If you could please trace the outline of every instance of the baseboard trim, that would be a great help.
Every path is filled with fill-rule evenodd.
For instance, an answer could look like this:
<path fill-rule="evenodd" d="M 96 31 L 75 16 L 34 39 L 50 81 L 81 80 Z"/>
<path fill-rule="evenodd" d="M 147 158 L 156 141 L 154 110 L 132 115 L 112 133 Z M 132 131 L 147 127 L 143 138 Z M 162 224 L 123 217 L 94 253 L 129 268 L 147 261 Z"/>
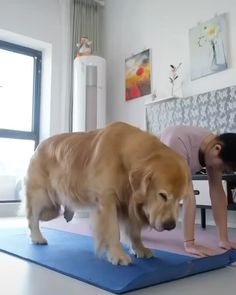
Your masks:
<path fill-rule="evenodd" d="M 21 205 L 21 202 L 8 202 L 6 203 L 0 203 L 0 217 L 13 217 L 17 216 Z"/>

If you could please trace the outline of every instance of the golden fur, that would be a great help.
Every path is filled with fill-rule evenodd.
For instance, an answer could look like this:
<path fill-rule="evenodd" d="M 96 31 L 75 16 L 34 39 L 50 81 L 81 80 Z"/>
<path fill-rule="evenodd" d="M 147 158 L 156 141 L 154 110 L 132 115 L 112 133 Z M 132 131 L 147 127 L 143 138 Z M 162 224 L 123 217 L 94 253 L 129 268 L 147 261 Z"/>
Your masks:
<path fill-rule="evenodd" d="M 39 220 L 49 220 L 58 216 L 62 205 L 73 210 L 82 206 L 90 206 L 94 212 L 94 233 L 97 250 L 106 250 L 108 259 L 114 264 L 128 265 L 131 261 L 130 256 L 124 252 L 120 243 L 119 223 L 123 224 L 126 234 L 130 241 L 132 252 L 139 257 L 152 257 L 152 252 L 143 246 L 140 236 L 141 230 L 144 226 L 150 226 L 159 231 L 166 229 L 170 230 L 175 227 L 180 199 L 184 197 L 189 181 L 187 164 L 178 154 L 160 142 L 158 138 L 125 123 L 117 123 L 109 124 L 106 128 L 85 133 L 70 133 L 53 136 L 40 144 L 31 160 L 28 170 L 26 185 L 27 205 L 27 215 L 31 232 L 31 238 L 34 243 L 42 244 L 47 243 L 40 231 Z"/>

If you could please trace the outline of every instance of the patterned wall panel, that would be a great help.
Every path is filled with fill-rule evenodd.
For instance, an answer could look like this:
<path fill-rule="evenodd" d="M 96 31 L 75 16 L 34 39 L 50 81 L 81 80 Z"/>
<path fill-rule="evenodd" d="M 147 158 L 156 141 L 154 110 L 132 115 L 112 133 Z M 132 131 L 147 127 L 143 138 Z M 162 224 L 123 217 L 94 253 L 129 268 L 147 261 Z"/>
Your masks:
<path fill-rule="evenodd" d="M 187 125 L 204 127 L 218 133 L 229 132 L 236 132 L 236 86 L 233 86 L 184 98 L 174 98 L 150 103 L 146 105 L 146 120 L 147 130 L 157 135 L 161 133 L 166 128 L 170 126 L 183 125 Z"/>

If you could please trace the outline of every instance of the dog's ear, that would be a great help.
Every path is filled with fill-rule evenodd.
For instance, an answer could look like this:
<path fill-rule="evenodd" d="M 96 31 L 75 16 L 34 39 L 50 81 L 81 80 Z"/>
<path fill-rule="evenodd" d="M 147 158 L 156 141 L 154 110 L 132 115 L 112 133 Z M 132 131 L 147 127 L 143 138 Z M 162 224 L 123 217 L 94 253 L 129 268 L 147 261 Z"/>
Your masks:
<path fill-rule="evenodd" d="M 146 171 L 143 169 L 138 169 L 140 170 L 135 170 L 130 172 L 129 177 L 129 181 L 132 189 L 133 195 L 133 197 L 137 203 L 142 203 L 144 202 L 146 193 L 147 193 L 148 187 L 151 181 L 151 172 L 147 171 Z"/>

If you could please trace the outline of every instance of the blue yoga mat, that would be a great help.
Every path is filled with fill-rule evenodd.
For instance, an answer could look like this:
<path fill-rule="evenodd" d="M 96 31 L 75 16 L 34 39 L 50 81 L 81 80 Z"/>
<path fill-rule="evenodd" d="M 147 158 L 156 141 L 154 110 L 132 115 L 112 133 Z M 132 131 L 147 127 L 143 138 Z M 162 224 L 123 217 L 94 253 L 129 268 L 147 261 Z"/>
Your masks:
<path fill-rule="evenodd" d="M 0 231 L 0 250 L 7 253 L 38 264 L 66 275 L 101 288 L 114 293 L 123 293 L 145 287 L 181 278 L 195 274 L 227 266 L 236 260 L 236 250 L 230 250 L 223 254 L 209 257 L 199 258 L 158 250 L 154 251 L 156 257 L 148 259 L 138 259 L 132 256 L 132 264 L 129 266 L 115 266 L 110 263 L 104 258 L 97 258 L 94 254 L 93 238 L 72 233 L 51 229 L 42 229 L 43 233 L 48 241 L 49 245 L 34 245 L 30 243 L 27 230 L 25 229 L 5 229 Z"/>

